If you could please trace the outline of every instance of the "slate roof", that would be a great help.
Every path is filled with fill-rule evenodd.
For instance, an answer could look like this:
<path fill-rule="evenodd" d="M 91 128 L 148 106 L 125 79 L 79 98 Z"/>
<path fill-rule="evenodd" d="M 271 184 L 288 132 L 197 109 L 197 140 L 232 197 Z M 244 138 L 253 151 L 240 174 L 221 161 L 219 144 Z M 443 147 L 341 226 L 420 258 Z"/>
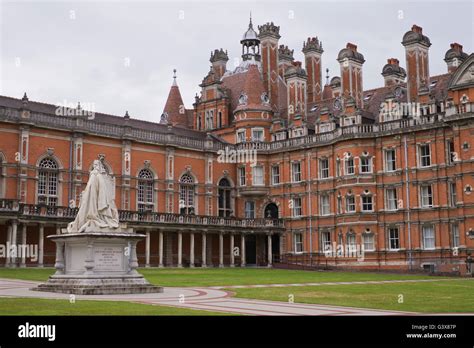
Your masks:
<path fill-rule="evenodd" d="M 168 133 L 168 126 L 163 124 L 131 118 L 128 121 L 127 125 L 134 128 L 153 131 L 161 133 Z M 94 121 L 99 123 L 112 124 L 121 126 L 125 126 L 127 121 L 123 116 L 119 116 L 101 113 L 95 113 Z M 45 114 L 56 115 L 57 106 L 56 105 L 32 101 L 28 101 L 28 107 L 31 112 L 43 113 Z M 171 133 L 175 135 L 184 136 L 196 139 L 205 139 L 207 133 L 178 127 L 171 127 Z M 22 100 L 6 96 L 0 96 L 0 107 L 6 107 L 16 109 L 22 108 L 23 104 Z M 57 116 L 60 117 L 72 117 L 70 116 Z M 190 118 L 187 114 L 185 117 Z"/>

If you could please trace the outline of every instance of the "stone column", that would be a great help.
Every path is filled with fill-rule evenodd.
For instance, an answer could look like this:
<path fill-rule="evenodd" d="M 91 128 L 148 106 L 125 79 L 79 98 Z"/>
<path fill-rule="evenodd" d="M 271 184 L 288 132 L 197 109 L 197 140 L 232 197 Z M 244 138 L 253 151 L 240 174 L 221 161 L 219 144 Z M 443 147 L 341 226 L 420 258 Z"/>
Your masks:
<path fill-rule="evenodd" d="M 241 237 L 241 267 L 245 267 L 246 265 L 246 257 L 245 240 L 245 234 L 242 234 Z"/>
<path fill-rule="evenodd" d="M 64 242 L 56 242 L 56 258 L 55 263 L 56 273 L 54 274 L 60 275 L 64 274 Z M 87 262 L 87 261 L 88 260 L 84 261 Z"/>
<path fill-rule="evenodd" d="M 178 232 L 178 265 L 177 265 L 179 268 L 183 267 L 182 264 L 182 232 Z"/>
<path fill-rule="evenodd" d="M 10 265 L 10 258 L 9 254 L 10 246 L 12 243 L 12 227 L 10 224 L 7 228 L 7 237 L 6 246 L 6 250 L 5 267 L 9 267 Z"/>
<path fill-rule="evenodd" d="M 223 234 L 221 231 L 219 234 L 219 267 L 224 267 L 223 256 Z"/>
<path fill-rule="evenodd" d="M 11 246 L 17 250 L 17 229 L 18 225 L 17 221 L 12 221 L 12 223 Z M 16 266 L 16 254 L 14 254 L 11 258 L 10 263 L 11 261 L 11 267 L 15 268 Z"/>
<path fill-rule="evenodd" d="M 267 267 L 271 268 L 272 266 L 272 235 L 270 234 L 267 235 L 268 246 L 267 250 L 268 252 L 268 256 Z"/>
<path fill-rule="evenodd" d="M 38 244 L 39 242 L 38 249 L 38 267 L 43 267 L 44 261 L 44 226 L 43 224 L 39 224 L 39 229 Z"/>
<path fill-rule="evenodd" d="M 234 260 L 234 235 L 232 234 L 230 234 L 230 267 L 235 267 Z"/>
<path fill-rule="evenodd" d="M 159 234 L 159 267 L 162 268 L 163 266 L 163 233 L 160 229 Z"/>
<path fill-rule="evenodd" d="M 145 267 L 150 267 L 150 233 L 148 230 L 146 233 L 146 258 Z"/>
<path fill-rule="evenodd" d="M 22 231 L 21 248 L 18 249 L 21 250 L 21 261 L 20 266 L 21 268 L 25 268 L 26 267 L 26 263 L 27 239 L 27 226 L 26 224 L 22 224 Z"/>
<path fill-rule="evenodd" d="M 206 268 L 207 267 L 207 263 L 206 246 L 206 233 L 203 232 L 202 235 L 202 268 Z"/>
<path fill-rule="evenodd" d="M 194 266 L 194 233 L 190 233 L 190 267 L 193 268 L 194 268 L 195 264 Z"/>

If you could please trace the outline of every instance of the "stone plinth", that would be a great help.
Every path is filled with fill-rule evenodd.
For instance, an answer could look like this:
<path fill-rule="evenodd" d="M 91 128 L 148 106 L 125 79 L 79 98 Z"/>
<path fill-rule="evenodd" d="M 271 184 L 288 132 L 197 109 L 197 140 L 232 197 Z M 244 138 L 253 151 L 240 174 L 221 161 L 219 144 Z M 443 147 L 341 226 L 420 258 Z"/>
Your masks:
<path fill-rule="evenodd" d="M 149 283 L 142 275 L 137 272 L 138 263 L 136 251 L 137 242 L 145 238 L 145 235 L 134 233 L 130 230 L 116 232 L 78 233 L 70 233 L 48 236 L 56 245 L 56 273 L 50 277 L 48 281 L 31 290 L 87 295 L 145 293 L 163 292 L 163 288 Z"/>

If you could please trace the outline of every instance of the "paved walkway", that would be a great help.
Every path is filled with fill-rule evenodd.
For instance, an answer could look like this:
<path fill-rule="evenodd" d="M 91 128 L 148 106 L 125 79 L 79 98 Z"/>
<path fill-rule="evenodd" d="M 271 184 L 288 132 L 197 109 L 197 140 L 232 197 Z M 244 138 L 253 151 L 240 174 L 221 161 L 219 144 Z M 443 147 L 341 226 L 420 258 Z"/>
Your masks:
<path fill-rule="evenodd" d="M 163 293 L 153 294 L 107 295 L 76 295 L 76 300 L 99 300 L 124 301 L 155 305 L 162 305 L 203 310 L 249 315 L 266 315 L 270 316 L 293 315 L 328 315 L 332 316 L 343 315 L 416 315 L 416 313 L 379 310 L 323 305 L 281 302 L 234 298 L 230 292 L 214 288 L 185 288 L 165 287 Z M 31 291 L 30 288 L 37 286 L 40 282 L 10 279 L 0 279 L 0 297 L 24 297 L 69 300 L 70 294 L 63 294 Z M 275 284 L 272 286 L 288 286 L 288 284 Z"/>
<path fill-rule="evenodd" d="M 421 279 L 399 280 L 372 281 L 361 281 L 339 282 L 327 282 L 305 283 L 274 284 L 243 285 L 225 286 L 214 286 L 209 288 L 216 289 L 231 289 L 254 288 L 281 287 L 291 287 L 314 286 L 341 285 L 355 285 L 378 284 L 401 283 L 435 282 L 444 281 L 457 281 L 461 280 L 472 281 L 474 280 L 471 278 L 443 278 L 439 279 Z"/>

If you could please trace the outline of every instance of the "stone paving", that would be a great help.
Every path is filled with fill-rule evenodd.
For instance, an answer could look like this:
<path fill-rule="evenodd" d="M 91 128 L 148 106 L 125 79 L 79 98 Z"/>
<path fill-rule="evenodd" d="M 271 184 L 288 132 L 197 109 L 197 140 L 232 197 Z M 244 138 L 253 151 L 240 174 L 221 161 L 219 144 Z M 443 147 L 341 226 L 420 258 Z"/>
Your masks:
<path fill-rule="evenodd" d="M 147 294 L 105 295 L 75 295 L 75 300 L 96 300 L 125 301 L 153 305 L 162 305 L 218 312 L 223 312 L 246 315 L 285 316 L 299 315 L 352 316 L 362 315 L 366 316 L 373 315 L 419 315 L 419 313 L 383 310 L 368 309 L 326 305 L 295 303 L 249 299 L 233 298 L 232 293 L 221 289 L 228 288 L 251 288 L 274 287 L 310 286 L 333 285 L 371 284 L 429 282 L 459 280 L 459 278 L 450 278 L 446 279 L 404 280 L 370 281 L 336 282 L 281 284 L 251 285 L 208 287 L 204 288 L 196 287 L 187 287 L 183 288 L 173 287 L 165 287 L 163 293 Z M 35 287 L 41 282 L 0 278 L 0 297 L 13 297 L 55 299 L 69 300 L 71 295 L 56 293 L 33 291 L 29 289 Z M 468 279 L 464 280 L 473 281 Z"/>
<path fill-rule="evenodd" d="M 309 304 L 234 298 L 230 292 L 214 288 L 187 288 L 165 287 L 163 293 L 150 294 L 114 295 L 75 295 L 75 300 L 99 300 L 124 301 L 155 305 L 162 305 L 229 313 L 248 315 L 281 316 L 302 315 L 328 315 L 332 316 L 343 315 L 416 315 L 416 313 L 356 308 L 326 305 Z M 70 295 L 55 293 L 31 291 L 30 288 L 37 286 L 40 282 L 10 279 L 0 279 L 0 297 L 13 297 L 55 299 L 69 300 Z M 275 284 L 280 287 L 284 284 Z"/>

